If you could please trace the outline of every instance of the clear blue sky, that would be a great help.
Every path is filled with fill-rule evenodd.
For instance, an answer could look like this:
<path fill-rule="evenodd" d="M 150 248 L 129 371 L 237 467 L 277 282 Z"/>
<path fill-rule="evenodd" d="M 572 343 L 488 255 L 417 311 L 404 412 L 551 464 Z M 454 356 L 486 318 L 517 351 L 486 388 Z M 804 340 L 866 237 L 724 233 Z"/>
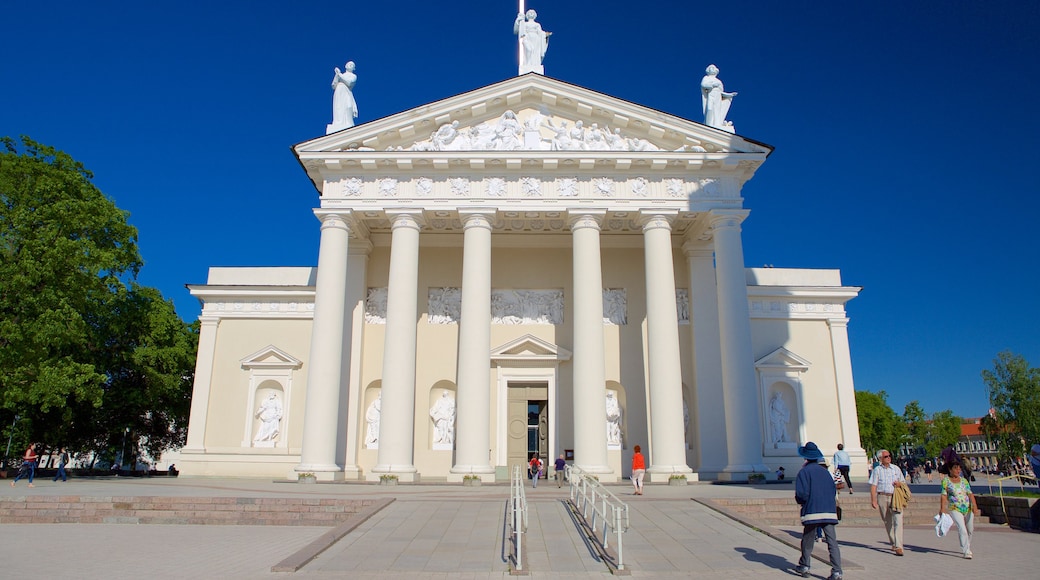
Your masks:
<path fill-rule="evenodd" d="M 888 391 L 893 408 L 918 398 L 928 412 L 949 408 L 961 415 L 979 416 L 988 408 L 980 372 L 1005 348 L 1040 366 L 1039 179 L 1040 2 L 989 1 L 830 3 L 826 2 L 530 1 L 545 29 L 554 32 L 545 64 L 547 75 L 696 121 L 702 120 L 697 86 L 707 63 L 717 63 L 727 90 L 739 91 L 729 117 L 743 135 L 777 148 L 745 190 L 745 263 L 750 266 L 841 268 L 845 283 L 865 288 L 848 306 L 856 388 Z M 160 288 L 186 320 L 195 319 L 200 309 L 183 284 L 205 282 L 209 266 L 315 265 L 319 225 L 311 212 L 319 198 L 290 152 L 290 145 L 322 135 L 331 117 L 331 69 L 356 60 L 361 123 L 515 76 L 514 0 L 347 2 L 342 1 L 92 2 L 56 0 L 47 3 L 7 2 L 3 9 L 5 55 L 0 60 L 0 135 L 25 135 L 68 152 L 95 172 L 97 185 L 132 215 L 146 263 L 139 281 Z"/>

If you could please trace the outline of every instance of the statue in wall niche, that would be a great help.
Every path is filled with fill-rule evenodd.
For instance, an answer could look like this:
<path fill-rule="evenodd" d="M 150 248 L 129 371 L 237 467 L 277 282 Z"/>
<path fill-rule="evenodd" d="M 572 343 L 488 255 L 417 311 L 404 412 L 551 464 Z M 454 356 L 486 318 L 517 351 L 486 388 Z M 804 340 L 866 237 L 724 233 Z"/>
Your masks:
<path fill-rule="evenodd" d="M 776 390 L 770 403 L 770 423 L 772 440 L 774 444 L 788 442 L 787 431 L 787 426 L 790 420 L 790 412 L 785 403 L 782 394 Z"/>
<path fill-rule="evenodd" d="M 607 445 L 620 446 L 622 443 L 622 438 L 621 425 L 622 411 L 618 400 L 614 391 L 607 391 L 606 396 L 607 439 Z"/>
<path fill-rule="evenodd" d="M 366 448 L 373 449 L 378 448 L 381 411 L 381 393 L 369 406 L 365 416 L 367 425 L 366 428 L 365 442 Z"/>
<path fill-rule="evenodd" d="M 432 407 L 430 411 L 430 415 L 434 424 L 434 436 L 433 443 L 436 445 L 452 445 L 454 441 L 455 414 L 456 414 L 455 400 L 448 391 L 444 391 L 441 396 Z"/>
<path fill-rule="evenodd" d="M 358 117 L 358 108 L 352 91 L 358 78 L 354 72 L 357 65 L 352 61 L 348 61 L 342 72 L 337 66 L 334 70 L 334 77 L 332 83 L 332 88 L 334 92 L 333 103 L 333 120 L 331 124 L 327 125 L 326 134 L 330 134 L 354 126 L 354 119 Z"/>
<path fill-rule="evenodd" d="M 690 418 L 688 405 L 684 397 L 683 401 L 683 413 L 684 435 L 684 441 L 688 443 L 689 423 Z"/>
<path fill-rule="evenodd" d="M 254 443 L 267 442 L 272 442 L 276 440 L 280 433 L 279 425 L 283 414 L 283 409 L 281 401 L 277 394 L 272 393 L 264 399 L 255 414 L 255 416 L 261 423 L 257 433 L 254 439 Z"/>
<path fill-rule="evenodd" d="M 543 60 L 547 50 L 548 40 L 552 33 L 544 31 L 541 26 L 536 20 L 537 14 L 535 10 L 528 10 L 526 14 L 518 13 L 514 25 L 514 33 L 519 36 L 522 48 L 521 50 L 520 75 L 529 72 L 543 73 Z"/>
<path fill-rule="evenodd" d="M 704 124 L 719 129 L 734 132 L 732 123 L 726 120 L 733 98 L 738 94 L 734 92 L 725 92 L 723 82 L 717 78 L 719 70 L 713 63 L 706 70 L 706 74 L 701 81 L 702 107 L 705 117 Z"/>

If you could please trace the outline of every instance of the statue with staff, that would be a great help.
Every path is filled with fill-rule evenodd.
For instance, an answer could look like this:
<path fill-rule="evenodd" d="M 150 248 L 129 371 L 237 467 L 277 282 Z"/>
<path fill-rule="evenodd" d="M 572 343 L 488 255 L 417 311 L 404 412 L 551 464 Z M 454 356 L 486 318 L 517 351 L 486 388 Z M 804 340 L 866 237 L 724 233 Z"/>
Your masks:
<path fill-rule="evenodd" d="M 538 14 L 533 10 L 524 11 L 524 1 L 520 0 L 518 14 L 514 24 L 514 34 L 518 34 L 519 46 L 519 74 L 523 75 L 529 72 L 544 74 L 543 60 L 547 50 L 548 40 L 552 33 L 544 31 L 536 20 Z"/>

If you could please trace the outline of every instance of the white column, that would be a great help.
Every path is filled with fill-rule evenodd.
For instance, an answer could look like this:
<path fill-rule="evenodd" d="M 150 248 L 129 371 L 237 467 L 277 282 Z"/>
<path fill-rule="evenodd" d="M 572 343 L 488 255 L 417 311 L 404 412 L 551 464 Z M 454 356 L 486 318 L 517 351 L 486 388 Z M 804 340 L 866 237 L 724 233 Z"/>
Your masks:
<path fill-rule="evenodd" d="M 205 435 L 208 413 L 217 331 L 219 323 L 219 318 L 205 315 L 199 316 L 201 325 L 198 346 L 198 350 L 190 410 L 187 440 L 181 453 L 205 453 Z"/>
<path fill-rule="evenodd" d="M 383 353 L 380 432 L 377 460 L 371 479 L 378 479 L 379 474 L 391 473 L 398 475 L 401 481 L 415 481 L 416 469 L 413 464 L 414 446 L 417 309 L 419 242 L 422 215 L 420 210 L 398 210 L 386 212 L 392 221 L 392 232 L 385 337 Z"/>
<path fill-rule="evenodd" d="M 576 215 L 571 223 L 573 247 L 573 333 L 574 337 L 573 360 L 573 391 L 575 454 L 575 464 L 587 472 L 606 475 L 614 473 L 607 463 L 607 447 L 605 402 L 606 398 L 603 319 L 602 272 L 599 234 L 604 212 L 595 211 Z"/>
<path fill-rule="evenodd" d="M 719 434 L 726 433 L 725 407 L 721 365 L 719 330 L 719 317 L 714 259 L 714 252 L 710 242 L 690 242 L 683 245 L 689 268 L 690 323 L 693 336 L 693 350 L 694 372 L 697 397 L 695 414 L 697 425 L 699 460 L 698 472 L 702 478 L 715 478 L 728 463 L 726 446 L 718 443 Z"/>
<path fill-rule="evenodd" d="M 480 474 L 482 480 L 493 481 L 495 469 L 490 465 L 490 383 L 491 267 L 492 210 L 461 210 L 460 214 L 464 221 L 463 277 L 461 293 L 461 317 L 459 329 L 457 381 L 456 461 L 448 481 L 461 481 L 464 474 Z"/>
<path fill-rule="evenodd" d="M 340 397 L 342 386 L 342 361 L 344 338 L 344 320 L 347 280 L 347 268 L 350 228 L 350 211 L 314 210 L 322 223 L 315 292 L 315 304 L 311 339 L 301 454 L 301 462 L 296 468 L 296 472 L 310 472 L 325 480 L 343 479 L 342 466 L 337 464 L 336 449 L 339 420 Z"/>
<path fill-rule="evenodd" d="M 359 422 L 365 410 L 361 408 L 361 375 L 362 347 L 364 340 L 365 314 L 365 303 L 367 291 L 367 263 L 373 245 L 367 240 L 354 240 L 349 249 L 346 309 L 344 313 L 345 337 L 344 349 L 346 353 L 341 370 L 346 393 L 341 405 L 340 416 L 345 418 L 346 427 L 338 434 L 338 454 L 344 457 L 344 479 L 360 479 L 361 471 L 357 460 L 359 447 L 363 444 L 364 436 L 359 430 Z"/>
<path fill-rule="evenodd" d="M 827 319 L 830 336 L 834 367 L 842 442 L 854 464 L 859 464 L 859 458 L 865 464 L 867 460 L 865 450 L 862 449 L 858 421 L 847 326 L 849 322 L 848 318 Z"/>
<path fill-rule="evenodd" d="M 649 475 L 651 481 L 666 481 L 672 473 L 691 473 L 686 461 L 683 417 L 682 383 L 672 244 L 670 220 L 674 215 L 642 214 L 644 240 L 647 313 L 647 347 L 651 430 Z"/>
<path fill-rule="evenodd" d="M 724 391 L 728 464 L 724 470 L 736 479 L 752 471 L 764 472 L 768 470 L 763 462 L 762 447 L 761 403 L 757 388 L 751 339 L 746 279 L 743 256 L 740 223 L 750 213 L 746 210 L 712 210 L 710 214 L 715 252 L 723 387 Z"/>

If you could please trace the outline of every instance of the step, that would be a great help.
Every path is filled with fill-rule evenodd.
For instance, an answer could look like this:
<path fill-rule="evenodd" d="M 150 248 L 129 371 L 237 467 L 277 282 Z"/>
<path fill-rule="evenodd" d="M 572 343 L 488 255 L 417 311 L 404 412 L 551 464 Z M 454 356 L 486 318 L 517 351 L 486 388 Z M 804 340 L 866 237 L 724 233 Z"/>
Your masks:
<path fill-rule="evenodd" d="M 243 525 L 330 526 L 338 526 L 379 500 L 372 499 L 281 498 L 227 497 L 159 497 L 145 496 L 123 497 L 37 496 L 0 497 L 0 524 L 19 523 L 117 523 L 142 524 Z"/>
<path fill-rule="evenodd" d="M 756 521 L 775 526 L 800 526 L 800 506 L 792 498 L 718 498 L 711 500 L 720 506 Z M 879 512 L 871 506 L 869 494 L 858 495 L 840 495 L 838 501 L 843 513 L 842 524 L 849 525 L 876 525 L 880 520 Z M 933 517 L 938 511 L 938 500 L 936 496 L 914 496 L 903 513 L 903 525 L 934 525 Z"/>

